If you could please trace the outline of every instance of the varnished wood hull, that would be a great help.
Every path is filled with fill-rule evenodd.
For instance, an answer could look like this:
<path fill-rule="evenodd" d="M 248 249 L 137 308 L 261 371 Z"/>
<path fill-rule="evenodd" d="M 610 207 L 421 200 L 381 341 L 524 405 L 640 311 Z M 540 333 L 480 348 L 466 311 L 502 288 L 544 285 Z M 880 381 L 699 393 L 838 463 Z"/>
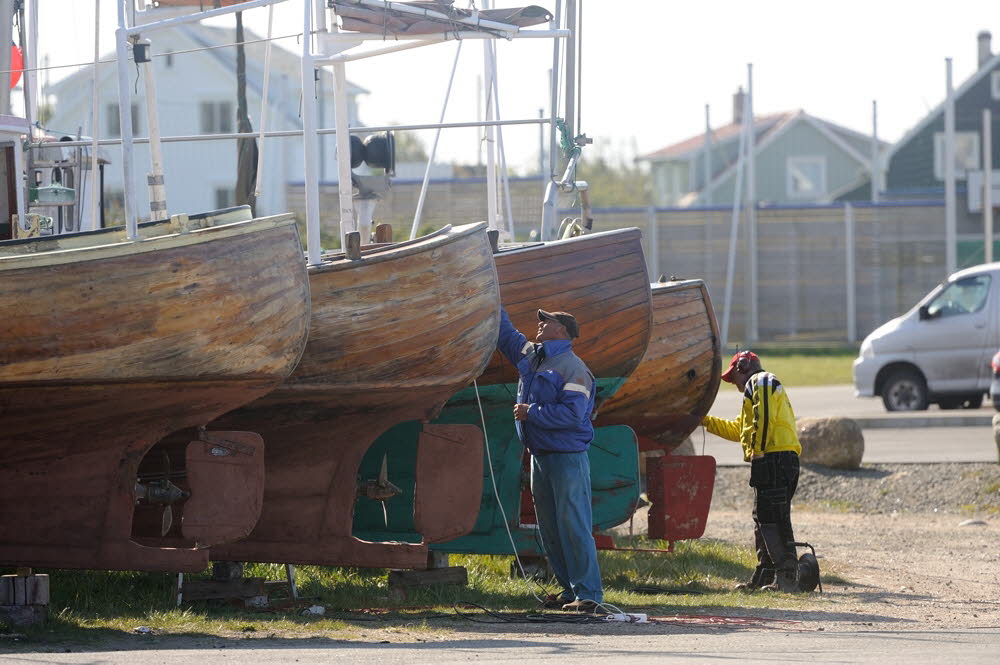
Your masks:
<path fill-rule="evenodd" d="M 721 374 L 720 344 L 716 319 L 706 285 L 700 280 L 676 281 L 652 284 L 653 322 L 652 338 L 640 365 L 624 385 L 600 410 L 598 422 L 602 424 L 625 424 L 631 426 L 639 436 L 642 451 L 656 450 L 671 451 L 693 432 L 710 408 L 718 390 Z"/>
<path fill-rule="evenodd" d="M 533 340 L 537 330 L 537 308 L 572 312 L 581 325 L 581 337 L 573 341 L 574 350 L 595 374 L 599 401 L 614 393 L 639 364 L 649 340 L 651 319 L 650 288 L 641 246 L 641 235 L 636 228 L 588 235 L 569 240 L 504 249 L 495 255 L 502 302 L 517 328 Z M 518 527 L 521 503 L 523 446 L 518 439 L 511 411 L 517 388 L 517 372 L 507 359 L 495 352 L 486 371 L 478 380 L 478 391 L 470 386 L 452 397 L 434 422 L 438 424 L 478 424 L 483 410 L 491 455 L 484 462 L 485 473 L 478 515 L 470 534 L 431 546 L 435 549 L 449 552 L 510 553 L 508 526 L 520 551 L 538 553 L 534 546 L 536 532 Z M 406 538 L 413 532 L 404 510 L 388 503 L 388 527 L 384 526 L 380 510 L 359 510 L 359 535 Z M 395 430 L 379 440 L 364 466 L 372 473 L 384 453 L 388 459 L 412 457 L 413 436 Z M 603 524 L 605 506 L 618 513 L 612 502 L 596 502 L 595 521 Z M 634 440 L 626 442 L 613 431 L 596 434 L 633 447 L 631 456 L 636 457 Z M 618 469 L 595 469 L 601 487 L 606 475 Z M 465 482 L 462 475 L 453 473 L 454 483 Z M 494 494 L 494 478 L 500 501 Z"/>
<path fill-rule="evenodd" d="M 537 310 L 566 311 L 574 315 L 581 326 L 581 336 L 573 342 L 573 349 L 597 378 L 621 378 L 629 376 L 638 365 L 649 343 L 651 319 L 650 290 L 641 247 L 641 234 L 636 228 L 580 236 L 572 239 L 501 251 L 495 257 L 500 283 L 502 301 L 516 328 L 533 340 L 538 326 Z M 517 382 L 516 369 L 497 351 L 479 381 L 480 385 Z"/>
<path fill-rule="evenodd" d="M 40 253 L 15 251 L 0 261 L 0 432 L 0 564 L 76 568 L 191 571 L 205 568 L 207 551 L 142 547 L 130 540 L 137 466 L 149 447 L 171 431 L 207 423 L 215 417 L 266 393 L 291 373 L 305 345 L 309 313 L 308 283 L 292 216 L 279 216 L 147 239 Z"/>
<path fill-rule="evenodd" d="M 424 567 L 428 551 L 424 543 L 367 542 L 351 535 L 361 458 L 378 436 L 397 422 L 432 419 L 450 396 L 481 374 L 495 348 L 499 319 L 499 295 L 497 278 L 484 223 L 445 230 L 411 243 L 385 247 L 354 262 L 342 258 L 309 270 L 313 312 L 309 342 L 297 370 L 284 385 L 260 400 L 218 419 L 211 428 L 250 430 L 262 434 L 266 443 L 266 484 L 262 514 L 254 531 L 241 542 L 211 548 L 211 559 L 373 567 Z M 460 474 L 466 465 L 480 478 L 482 446 L 458 448 L 450 458 L 440 457 L 433 464 L 452 467 Z M 388 459 L 389 480 L 393 478 L 394 459 Z M 477 506 L 457 506 L 459 512 L 475 511 Z"/>

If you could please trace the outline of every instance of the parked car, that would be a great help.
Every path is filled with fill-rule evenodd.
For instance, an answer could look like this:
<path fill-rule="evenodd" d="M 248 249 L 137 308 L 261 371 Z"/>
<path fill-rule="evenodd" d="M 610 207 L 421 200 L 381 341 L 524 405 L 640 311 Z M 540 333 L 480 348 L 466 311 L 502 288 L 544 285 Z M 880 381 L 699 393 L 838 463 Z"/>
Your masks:
<path fill-rule="evenodd" d="M 1000 262 L 972 267 L 956 272 L 930 292 L 910 311 L 882 325 L 865 338 L 853 366 L 855 395 L 866 397 L 880 396 L 887 411 L 925 410 L 930 403 L 937 403 L 942 409 L 979 408 L 994 378 L 988 361 L 1000 346 Z"/>

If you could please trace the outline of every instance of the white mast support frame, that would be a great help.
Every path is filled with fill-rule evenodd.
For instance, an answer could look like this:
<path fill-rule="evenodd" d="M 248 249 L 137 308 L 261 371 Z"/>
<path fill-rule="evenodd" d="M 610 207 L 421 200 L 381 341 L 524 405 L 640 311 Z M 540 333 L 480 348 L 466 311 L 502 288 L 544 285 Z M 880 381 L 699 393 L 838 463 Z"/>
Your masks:
<path fill-rule="evenodd" d="M 566 24 L 572 35 L 567 39 L 566 46 L 565 66 L 566 76 L 565 105 L 565 122 L 571 139 L 576 136 L 578 129 L 576 125 L 576 88 L 577 10 L 577 0 L 566 0 Z"/>
<path fill-rule="evenodd" d="M 413 241 L 416 237 L 425 202 L 432 165 L 435 158 L 441 133 L 440 126 L 436 132 L 430 156 L 427 163 L 410 233 L 409 239 Z M 453 83 L 463 43 L 459 41 L 446 91 L 439 122 L 443 124 L 450 97 Z"/>
<path fill-rule="evenodd" d="M 167 204 L 165 178 L 158 117 L 158 97 L 152 60 L 142 63 L 144 82 L 151 164 L 151 172 L 147 177 L 147 183 L 149 188 L 150 220 L 155 222 L 169 219 Z M 149 40 L 144 40 L 150 48 Z"/>
<path fill-rule="evenodd" d="M 982 131 L 983 155 L 983 181 L 984 185 L 983 200 L 984 246 L 984 263 L 991 263 L 993 259 L 993 179 L 992 174 L 993 170 L 992 159 L 992 114 L 990 108 L 985 108 L 982 112 L 983 127 Z"/>
<path fill-rule="evenodd" d="M 724 351 L 728 343 L 729 328 L 732 300 L 732 296 L 736 249 L 738 233 L 739 215 L 742 199 L 742 182 L 745 165 L 746 133 L 747 125 L 743 122 L 741 129 L 736 170 L 736 177 L 733 201 L 729 246 L 727 262 L 727 271 L 720 348 Z M 743 116 L 745 119 L 748 108 L 747 98 L 744 97 Z"/>
<path fill-rule="evenodd" d="M 338 130 L 336 137 L 338 176 L 338 189 L 340 209 L 340 220 L 341 246 L 346 247 L 346 234 L 351 231 L 361 231 L 361 245 L 371 244 L 370 229 L 370 218 L 366 225 L 367 229 L 359 229 L 354 217 L 353 188 L 351 173 L 350 141 L 345 63 L 341 62 L 333 64 L 335 124 Z"/>
<path fill-rule="evenodd" d="M 559 97 L 558 92 L 560 49 L 559 41 L 553 40 L 553 61 L 550 73 L 550 109 L 549 172 L 543 200 L 543 206 L 540 233 L 540 240 L 546 240 L 556 225 L 558 194 L 554 179 L 558 163 L 557 118 Z M 550 23 L 550 30 L 560 30 L 562 4 L 561 0 L 557 0 L 553 19 Z"/>
<path fill-rule="evenodd" d="M 545 124 L 549 122 L 548 118 L 531 118 L 527 119 L 496 121 L 489 123 L 474 121 L 466 122 L 371 126 L 349 128 L 350 134 L 368 134 L 381 131 L 398 131 L 435 129 L 439 128 L 446 129 L 484 127 L 488 125 L 522 125 Z M 262 134 L 258 132 L 242 133 L 228 133 L 193 135 L 175 135 L 160 137 L 162 143 L 232 140 L 244 138 L 259 138 Z M 282 138 L 302 136 L 303 130 L 276 130 L 262 133 L 266 138 Z M 91 141 L 76 140 L 72 141 L 59 141 L 59 148 L 70 147 L 91 146 Z M 100 139 L 97 144 L 111 146 L 122 144 L 121 139 Z M 337 132 L 335 128 L 316 129 L 317 135 L 335 135 Z M 52 146 L 45 143 L 33 142 L 25 146 L 30 149 L 39 149 Z M 135 137 L 132 141 L 136 145 L 149 143 L 148 137 Z"/>
<path fill-rule="evenodd" d="M 38 51 L 37 46 L 39 42 L 38 25 L 38 0 L 29 0 L 26 6 L 27 10 L 27 17 L 26 44 L 22 45 L 23 57 L 25 69 L 23 73 L 24 79 L 24 91 L 25 97 L 30 103 L 30 108 L 37 112 L 39 96 L 38 81 Z"/>
<path fill-rule="evenodd" d="M 510 243 L 514 241 L 514 227 L 512 205 L 512 201 L 510 193 L 509 176 L 507 167 L 503 137 L 503 124 L 498 124 L 497 129 L 497 145 L 500 164 L 500 179 L 504 196 L 504 206 L 506 214 L 507 228 Z M 499 88 L 497 72 L 496 41 L 486 42 L 491 48 L 491 54 L 494 70 L 494 86 L 493 97 L 495 108 L 495 114 L 497 121 L 501 119 L 499 97 Z"/>
<path fill-rule="evenodd" d="M 497 198 L 495 140 L 495 127 L 487 126 L 485 133 L 486 165 L 487 199 L 487 221 L 489 230 L 494 230 L 498 229 L 497 218 L 498 203 Z M 485 121 L 493 120 L 494 106 L 492 97 L 495 89 L 495 73 L 496 65 L 491 56 L 491 45 L 490 41 L 484 41 L 483 46 L 485 87 L 484 85 L 485 101 Z M 483 0 L 484 8 L 490 8 L 490 0 Z"/>
<path fill-rule="evenodd" d="M 100 53 L 100 0 L 94 0 L 95 16 L 93 82 L 92 88 L 91 129 L 91 167 L 90 171 L 91 185 L 90 217 L 82 230 L 89 231 L 98 229 L 98 204 L 103 193 L 100 189 L 98 144 L 100 123 L 98 85 Z"/>
<path fill-rule="evenodd" d="M 871 203 L 879 203 L 881 184 L 881 161 L 878 137 L 878 117 L 877 100 L 872 100 L 872 130 L 871 153 Z"/>
<path fill-rule="evenodd" d="M 311 38 L 312 20 L 312 6 L 308 0 L 304 0 L 304 21 L 301 65 L 304 175 L 304 188 L 306 208 L 307 259 L 308 265 L 320 265 L 322 260 L 319 208 L 318 161 L 318 151 L 316 127 L 316 82 L 315 69 L 312 58 Z"/>
<path fill-rule="evenodd" d="M 132 37 L 141 34 L 148 34 L 156 31 L 173 28 L 183 24 L 196 23 L 207 19 L 266 6 L 287 2 L 289 0 L 248 0 L 234 5 L 198 12 L 194 14 L 183 15 L 126 28 L 127 37 Z M 309 0 L 304 1 L 309 7 Z M 115 0 L 119 2 L 132 0 Z"/>
<path fill-rule="evenodd" d="M 754 344 L 759 336 L 758 295 L 758 251 L 757 196 L 755 173 L 755 137 L 753 91 L 753 64 L 748 62 L 747 68 L 748 86 L 747 99 L 748 113 L 745 117 L 745 121 L 748 125 L 747 142 L 747 205 L 749 278 L 748 282 L 749 300 L 747 343 Z"/>
<path fill-rule="evenodd" d="M 849 201 L 844 206 L 845 240 L 846 314 L 847 342 L 854 344 L 857 340 L 857 327 L 855 253 L 855 218 L 853 205 Z"/>
<path fill-rule="evenodd" d="M 11 115 L 11 88 L 9 84 L 10 71 L 12 67 L 11 50 L 7 45 L 13 43 L 13 30 L 12 25 L 13 13 L 13 0 L 0 0 L 0 46 L 0 73 L 0 79 L 5 79 L 0 82 L 0 115 Z"/>
<path fill-rule="evenodd" d="M 125 8 L 125 0 L 116 0 L 118 12 L 118 27 L 116 31 L 116 64 L 118 77 L 119 107 L 123 177 L 123 192 L 126 235 L 128 240 L 139 241 L 138 224 L 135 211 L 135 196 L 133 188 L 134 165 L 133 154 L 133 130 L 131 118 L 131 99 L 128 72 L 128 42 L 129 36 Z"/>
<path fill-rule="evenodd" d="M 474 11 L 473 16 L 469 17 L 456 18 L 442 13 L 427 9 L 423 9 L 400 3 L 383 0 L 353 0 L 354 4 L 379 9 L 390 10 L 407 14 L 445 21 L 449 23 L 457 23 L 474 27 L 479 27 L 501 33 L 506 39 L 518 32 L 519 28 L 510 24 L 479 18 L 478 11 Z M 490 4 L 489 0 L 484 0 L 484 8 L 489 8 Z"/>
<path fill-rule="evenodd" d="M 262 192 L 262 183 L 264 159 L 264 143 L 267 118 L 267 111 L 269 104 L 269 88 L 273 23 L 273 16 L 274 6 L 270 5 L 268 9 L 268 17 L 267 40 L 265 44 L 264 69 L 262 88 L 262 96 L 260 116 L 260 129 L 258 137 L 258 147 L 257 176 L 255 186 L 255 199 L 259 199 Z"/>
<path fill-rule="evenodd" d="M 314 55 L 314 60 L 318 66 L 330 65 L 340 61 L 353 61 L 400 51 L 453 41 L 476 40 L 495 40 L 496 36 L 486 33 L 471 31 L 446 32 L 440 35 L 402 35 L 394 36 L 393 45 L 355 53 L 342 53 L 330 55 Z M 346 49 L 371 41 L 388 41 L 380 35 L 361 33 L 341 32 L 327 34 L 324 41 L 331 43 L 351 44 Z M 567 38 L 570 34 L 568 30 L 522 30 L 509 40 L 526 39 L 558 39 Z"/>
<path fill-rule="evenodd" d="M 955 146 L 955 115 L 954 94 L 952 82 L 952 58 L 946 58 L 946 94 L 944 124 L 945 132 L 945 162 L 944 166 L 945 186 L 945 238 L 946 276 L 950 275 L 955 272 L 957 263 L 956 248 L 957 237 L 956 222 Z"/>

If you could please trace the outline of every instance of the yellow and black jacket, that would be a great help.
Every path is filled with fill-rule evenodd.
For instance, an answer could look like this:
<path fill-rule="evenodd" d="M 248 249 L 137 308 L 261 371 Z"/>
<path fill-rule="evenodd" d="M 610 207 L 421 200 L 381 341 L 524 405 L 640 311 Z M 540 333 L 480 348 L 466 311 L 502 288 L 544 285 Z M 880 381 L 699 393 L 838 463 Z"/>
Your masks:
<path fill-rule="evenodd" d="M 741 413 L 736 420 L 728 420 L 706 415 L 702 422 L 708 431 L 718 436 L 740 443 L 743 448 L 744 460 L 748 462 L 755 457 L 771 452 L 792 451 L 801 455 L 801 447 L 796 434 L 795 417 L 788 397 L 781 384 L 772 373 L 761 371 L 751 376 L 746 383 Z"/>

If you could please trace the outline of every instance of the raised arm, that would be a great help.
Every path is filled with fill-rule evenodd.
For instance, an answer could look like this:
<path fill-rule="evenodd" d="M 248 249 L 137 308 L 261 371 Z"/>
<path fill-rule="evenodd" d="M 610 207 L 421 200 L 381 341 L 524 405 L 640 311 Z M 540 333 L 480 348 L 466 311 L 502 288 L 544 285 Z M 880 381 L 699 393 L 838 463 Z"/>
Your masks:
<path fill-rule="evenodd" d="M 504 307 L 501 305 L 501 315 L 499 335 L 497 346 L 500 351 L 507 357 L 510 362 L 516 366 L 526 354 L 532 350 L 532 344 L 527 340 L 526 336 L 517 330 L 513 325 Z"/>

